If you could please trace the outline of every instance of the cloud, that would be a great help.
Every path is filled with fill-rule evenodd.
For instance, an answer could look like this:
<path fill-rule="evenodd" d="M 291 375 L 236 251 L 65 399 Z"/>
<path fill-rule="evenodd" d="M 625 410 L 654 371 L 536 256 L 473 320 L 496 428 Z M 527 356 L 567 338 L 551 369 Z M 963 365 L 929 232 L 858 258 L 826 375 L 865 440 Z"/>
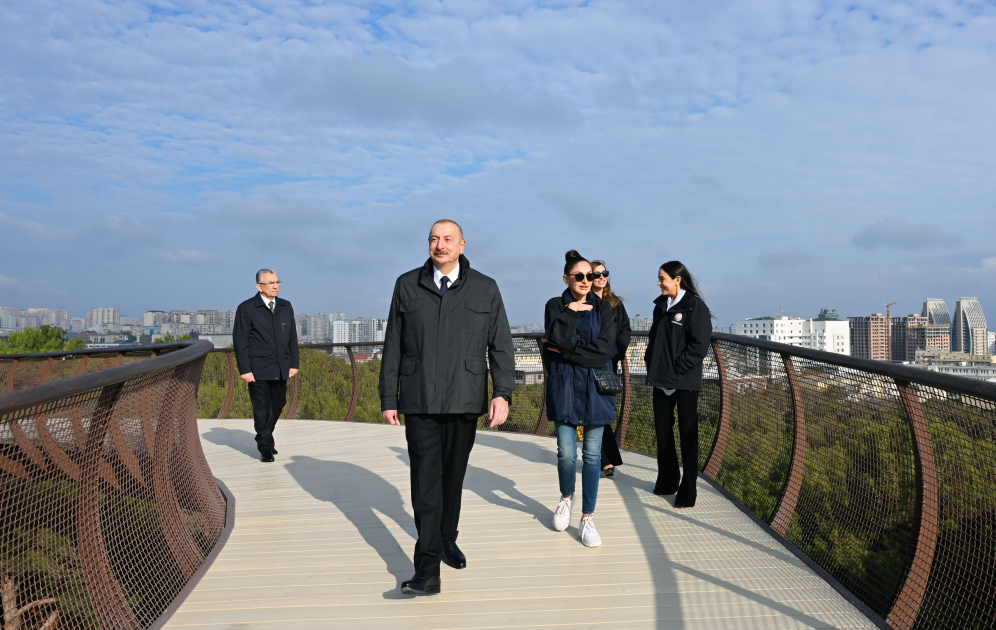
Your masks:
<path fill-rule="evenodd" d="M 18 284 L 18 280 L 16 277 L 12 277 L 0 275 L 0 287 L 12 287 Z"/>
<path fill-rule="evenodd" d="M 796 268 L 810 266 L 818 262 L 818 257 L 809 253 L 798 251 L 766 251 L 758 254 L 758 263 L 763 268 L 776 271 L 787 272 L 791 271 Z"/>
<path fill-rule="evenodd" d="M 303 58 L 266 76 L 261 82 L 264 92 L 291 106 L 333 119 L 340 117 L 371 124 L 399 124 L 424 123 L 436 128 L 453 129 L 472 127 L 516 126 L 547 128 L 563 126 L 578 121 L 578 112 L 568 101 L 554 97 L 542 88 L 533 88 L 530 94 L 486 83 L 481 69 L 464 58 L 420 68 L 381 50 L 368 55 L 327 61 Z"/>
<path fill-rule="evenodd" d="M 181 249 L 176 252 L 164 252 L 163 255 L 168 259 L 177 262 L 198 264 L 208 262 L 211 257 L 204 253 L 194 249 L 185 250 Z"/>
<path fill-rule="evenodd" d="M 866 227 L 855 235 L 850 241 L 853 245 L 862 249 L 874 249 L 879 247 L 914 251 L 938 247 L 956 247 L 961 245 L 963 239 L 957 234 L 945 234 L 941 228 L 936 225 L 928 223 L 913 223 L 904 219 L 884 219 Z"/>

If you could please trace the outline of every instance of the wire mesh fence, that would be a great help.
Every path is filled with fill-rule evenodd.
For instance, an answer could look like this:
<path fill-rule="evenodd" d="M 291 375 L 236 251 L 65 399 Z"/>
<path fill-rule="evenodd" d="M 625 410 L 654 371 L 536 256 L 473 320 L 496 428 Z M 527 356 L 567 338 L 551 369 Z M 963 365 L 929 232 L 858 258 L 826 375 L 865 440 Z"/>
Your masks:
<path fill-rule="evenodd" d="M 125 368 L 126 373 L 80 376 L 88 384 L 35 387 L 0 396 L 0 578 L 4 630 L 150 628 L 164 614 L 214 549 L 226 526 L 226 500 L 215 482 L 202 451 L 196 424 L 196 392 L 209 344 L 185 349 L 181 359 L 150 360 Z M 86 361 L 87 367 L 120 363 L 116 355 Z"/>

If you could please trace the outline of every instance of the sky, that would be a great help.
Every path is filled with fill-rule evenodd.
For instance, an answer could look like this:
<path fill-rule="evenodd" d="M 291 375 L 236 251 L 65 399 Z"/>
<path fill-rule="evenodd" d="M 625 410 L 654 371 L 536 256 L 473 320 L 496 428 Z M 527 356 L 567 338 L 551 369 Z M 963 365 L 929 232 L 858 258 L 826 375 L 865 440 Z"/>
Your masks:
<path fill-rule="evenodd" d="M 563 291 L 563 255 L 570 248 L 607 261 L 614 290 L 625 298 L 629 314 L 651 316 L 657 269 L 664 261 L 680 259 L 693 274 L 719 325 L 776 313 L 813 318 L 826 305 L 846 316 L 881 312 L 894 300 L 893 314 L 919 313 L 924 298 L 976 296 L 996 321 L 996 2 L 675 1 L 493 2 L 486 0 L 384 2 L 4 0 L 0 5 L 0 306 L 45 306 L 83 316 L 91 307 L 120 307 L 124 316 L 169 309 L 231 309 L 254 293 L 254 274 L 261 266 L 277 269 L 297 313 L 340 311 L 352 316 L 385 317 L 396 276 L 427 261 L 430 223 L 448 217 L 463 225 L 471 266 L 498 280 L 511 322 L 541 322 L 545 300 Z"/>

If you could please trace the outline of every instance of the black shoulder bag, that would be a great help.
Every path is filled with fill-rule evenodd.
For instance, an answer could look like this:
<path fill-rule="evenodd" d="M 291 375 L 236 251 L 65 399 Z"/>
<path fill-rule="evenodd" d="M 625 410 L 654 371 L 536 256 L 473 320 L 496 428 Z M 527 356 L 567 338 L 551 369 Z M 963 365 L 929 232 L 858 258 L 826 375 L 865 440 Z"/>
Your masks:
<path fill-rule="evenodd" d="M 596 388 L 599 394 L 604 396 L 611 395 L 617 395 L 623 391 L 623 387 L 622 382 L 618 374 L 610 368 L 604 368 L 595 375 L 596 384 Z"/>

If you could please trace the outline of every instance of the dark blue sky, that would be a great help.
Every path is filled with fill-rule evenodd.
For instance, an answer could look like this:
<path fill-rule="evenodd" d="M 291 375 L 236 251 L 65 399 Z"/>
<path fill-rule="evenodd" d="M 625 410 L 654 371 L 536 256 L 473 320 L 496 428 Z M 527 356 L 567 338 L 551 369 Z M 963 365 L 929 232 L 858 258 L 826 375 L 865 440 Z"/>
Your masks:
<path fill-rule="evenodd" d="M 427 228 L 435 218 L 450 217 L 465 225 L 471 264 L 499 280 L 512 321 L 539 321 L 545 299 L 560 292 L 563 252 L 570 248 L 608 260 L 616 290 L 628 299 L 630 313 L 650 314 L 657 266 L 679 258 L 695 273 L 720 324 L 771 313 L 813 316 L 825 305 L 850 315 L 884 311 L 885 302 L 898 301 L 893 313 L 919 312 L 924 297 L 977 296 L 996 318 L 996 117 L 996 4 L 944 2 L 530 2 L 444 1 L 363 3 L 43 0 L 7 0 L 0 10 L 0 306 L 61 308 L 82 314 L 92 306 L 117 306 L 133 317 L 148 309 L 230 309 L 252 292 L 252 273 L 263 265 L 277 269 L 298 312 L 343 311 L 351 315 L 384 316 L 395 276 L 425 261 Z"/>

